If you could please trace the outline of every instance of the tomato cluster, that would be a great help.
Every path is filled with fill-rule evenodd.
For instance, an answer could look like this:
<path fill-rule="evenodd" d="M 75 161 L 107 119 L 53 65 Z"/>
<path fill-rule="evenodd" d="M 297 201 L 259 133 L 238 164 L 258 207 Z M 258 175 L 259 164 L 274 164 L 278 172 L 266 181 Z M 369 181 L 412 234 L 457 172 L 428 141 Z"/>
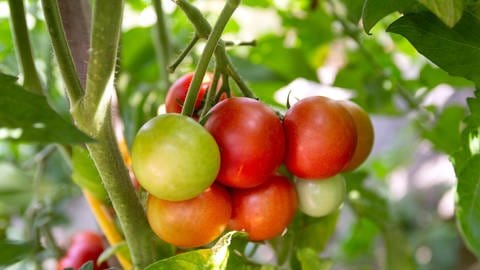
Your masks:
<path fill-rule="evenodd" d="M 210 109 L 204 127 L 191 118 L 175 113 L 160 115 L 147 122 L 139 131 L 134 142 L 132 152 L 132 165 L 138 181 L 149 193 L 147 204 L 147 217 L 154 232 L 163 240 L 179 247 L 188 248 L 203 246 L 213 241 L 227 229 L 246 231 L 253 242 L 271 239 L 281 234 L 293 219 L 297 207 L 306 214 L 315 217 L 327 215 L 337 209 L 343 201 L 345 190 L 345 181 L 339 173 L 357 168 L 367 157 L 373 144 L 373 129 L 368 115 L 354 103 L 343 101 L 336 101 L 323 97 L 309 97 L 298 102 L 287 111 L 283 120 L 268 106 L 257 100 L 244 97 L 235 97 L 222 100 Z M 291 172 L 293 180 L 278 174 L 277 169 L 283 164 Z M 175 101 L 181 106 L 184 99 L 183 95 Z M 170 91 L 179 92 L 177 82 Z M 189 85 L 182 82 L 184 93 Z M 168 97 L 174 94 L 168 93 L 166 102 L 173 102 Z"/>
<path fill-rule="evenodd" d="M 88 262 L 88 261 L 92 261 L 94 266 L 93 270 L 101 270 L 109 268 L 108 263 L 104 262 L 97 266 L 97 260 L 103 251 L 103 241 L 101 236 L 94 232 L 88 231 L 82 231 L 77 233 L 72 237 L 71 242 L 65 254 L 59 261 L 57 266 L 57 270 L 62 270 L 68 268 L 72 268 L 76 270 L 80 269 L 82 265 Z"/>

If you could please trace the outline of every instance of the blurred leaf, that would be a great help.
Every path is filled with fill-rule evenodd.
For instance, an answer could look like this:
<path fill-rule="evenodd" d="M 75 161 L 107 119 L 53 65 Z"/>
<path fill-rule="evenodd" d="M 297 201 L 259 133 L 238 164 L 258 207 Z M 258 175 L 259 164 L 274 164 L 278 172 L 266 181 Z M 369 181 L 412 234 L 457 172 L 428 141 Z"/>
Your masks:
<path fill-rule="evenodd" d="M 268 8 L 272 7 L 273 3 L 272 4 L 272 0 L 243 0 L 242 3 L 242 5 L 257 7 Z"/>
<path fill-rule="evenodd" d="M 91 261 L 88 261 L 81 266 L 79 270 L 94 270 L 94 265 L 93 261 L 89 260 Z"/>
<path fill-rule="evenodd" d="M 427 12 L 413 14 L 408 14 L 402 17 L 393 23 L 388 27 L 387 31 L 399 34 L 407 38 L 418 51 L 437 65 L 454 76 L 461 76 L 480 84 L 480 19 L 469 13 L 465 13 L 461 20 L 452 28 L 448 27 L 432 14 Z"/>
<path fill-rule="evenodd" d="M 435 66 L 431 64 L 425 64 L 420 72 L 420 74 L 417 83 L 421 83 L 422 86 L 425 86 L 431 89 L 441 84 L 447 84 L 454 87 L 470 87 L 472 84 L 472 82 L 464 78 L 450 75 L 446 71 Z"/>
<path fill-rule="evenodd" d="M 416 0 L 365 0 L 363 8 L 362 19 L 364 28 L 367 33 L 371 32 L 370 31 L 377 22 L 386 16 L 392 13 L 397 11 L 401 11 L 414 4 Z"/>
<path fill-rule="evenodd" d="M 296 241 L 296 246 L 301 249 L 308 248 L 313 250 L 319 252 L 323 251 L 327 245 L 328 242 L 335 231 L 340 211 L 337 211 L 329 215 L 321 218 L 316 218 L 310 217 L 306 215 L 302 215 L 301 225 L 301 229 L 297 230 Z"/>
<path fill-rule="evenodd" d="M 363 1 L 353 0 L 341 0 L 343 3 L 347 11 L 347 18 L 352 22 L 356 24 L 358 23 L 362 15 L 363 4 L 364 5 Z"/>
<path fill-rule="evenodd" d="M 7 266 L 23 260 L 34 252 L 34 244 L 30 242 L 25 242 L 10 240 L 0 240 L 0 266 Z"/>
<path fill-rule="evenodd" d="M 466 127 L 461 136 L 462 143 L 460 149 L 454 156 L 454 165 L 458 180 L 456 192 L 456 216 L 460 231 L 463 238 L 470 250 L 480 259 L 480 227 L 477 225 L 480 224 L 480 170 L 477 168 L 480 168 L 480 91 L 477 89 L 475 98 L 469 98 L 468 103 L 471 114 L 465 119 Z"/>
<path fill-rule="evenodd" d="M 207 270 L 209 269 L 214 270 L 221 270 L 226 268 L 229 256 L 229 249 L 232 239 L 236 235 L 245 235 L 243 233 L 232 231 L 221 237 L 211 249 L 199 249 L 179 254 L 156 262 L 147 267 L 146 270 L 170 269 Z"/>
<path fill-rule="evenodd" d="M 421 130 L 421 135 L 432 143 L 436 149 L 448 154 L 452 154 L 457 151 L 460 146 L 460 135 L 461 125 L 462 121 L 465 116 L 465 108 L 461 106 L 456 106 L 452 105 L 444 109 L 438 117 L 433 127 L 429 128 L 424 126 L 420 126 Z"/>
<path fill-rule="evenodd" d="M 28 178 L 20 169 L 9 163 L 1 162 L 0 165 L 0 214 L 1 216 L 15 213 L 29 205 L 33 193 L 31 181 Z"/>
<path fill-rule="evenodd" d="M 73 152 L 72 161 L 73 165 L 72 180 L 78 185 L 83 188 L 85 188 L 89 191 L 98 199 L 106 203 L 108 196 L 104 186 L 97 169 L 93 161 L 90 157 L 88 151 L 84 148 L 79 146 L 73 148 Z"/>
<path fill-rule="evenodd" d="M 307 248 L 303 248 L 298 250 L 296 255 L 299 261 L 300 261 L 301 267 L 302 270 L 330 270 L 333 265 L 333 261 L 331 260 L 320 259 L 320 258 L 317 253 L 312 249 Z"/>
<path fill-rule="evenodd" d="M 379 234 L 379 230 L 377 226 L 368 219 L 364 218 L 359 218 L 351 227 L 348 231 L 348 234 L 345 240 L 341 244 L 341 253 L 342 259 L 349 261 L 356 262 L 363 261 L 374 256 L 375 242 L 376 238 Z"/>
<path fill-rule="evenodd" d="M 429 9 L 433 13 L 443 22 L 448 26 L 453 27 L 461 19 L 463 11 L 464 5 L 464 1 L 462 0 L 417 0 Z"/>
<path fill-rule="evenodd" d="M 44 97 L 25 91 L 24 88 L 15 83 L 17 78 L 0 73 L 0 138 L 5 139 L 26 142 L 50 143 L 54 142 L 61 143 L 78 143 L 91 142 L 92 140 L 73 125 L 62 118 L 54 111 L 51 108 Z"/>

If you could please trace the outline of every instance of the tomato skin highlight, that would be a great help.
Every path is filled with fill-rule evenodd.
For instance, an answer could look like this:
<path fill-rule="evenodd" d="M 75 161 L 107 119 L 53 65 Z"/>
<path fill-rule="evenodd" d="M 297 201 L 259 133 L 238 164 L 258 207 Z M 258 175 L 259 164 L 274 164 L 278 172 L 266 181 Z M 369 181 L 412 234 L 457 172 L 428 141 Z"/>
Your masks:
<path fill-rule="evenodd" d="M 352 118 L 346 109 L 336 101 L 320 96 L 313 96 L 301 100 L 295 104 L 285 113 L 284 124 L 286 136 L 286 153 L 285 164 L 289 171 L 299 177 L 306 179 L 316 179 L 327 178 L 335 175 L 342 170 L 352 157 L 356 146 L 357 137 L 354 123 Z"/>
<path fill-rule="evenodd" d="M 174 202 L 159 199 L 151 195 L 148 196 L 147 203 L 147 217 L 151 227 L 158 236 L 165 241 L 176 246 L 184 248 L 190 248 L 202 246 L 208 244 L 220 236 L 226 228 L 231 216 L 231 203 L 230 196 L 224 187 L 214 184 L 200 195 L 190 200 Z"/>
<path fill-rule="evenodd" d="M 234 97 L 222 101 L 215 105 L 209 112 L 209 117 L 205 123 L 205 127 L 214 137 L 220 149 L 221 155 L 221 166 L 217 179 L 220 183 L 230 187 L 241 188 L 249 188 L 259 185 L 268 179 L 273 172 L 282 162 L 285 154 L 285 137 L 282 125 L 280 120 L 272 109 L 258 101 L 250 98 L 240 97 Z"/>
<path fill-rule="evenodd" d="M 138 132 L 135 138 L 132 149 L 132 168 L 139 182 L 148 192 L 161 199 L 177 201 L 190 199 L 200 194 L 214 182 L 220 166 L 220 155 L 218 147 L 214 139 L 199 123 L 188 117 L 178 114 L 163 114 L 153 118 L 143 125 Z"/>
<path fill-rule="evenodd" d="M 275 176 L 270 177 L 266 182 L 258 186 L 248 189 L 234 189 L 231 191 L 232 201 L 232 217 L 229 226 L 230 229 L 239 231 L 243 230 L 247 232 L 248 236 L 251 241 L 259 241 L 271 239 L 281 234 L 287 227 L 293 219 L 296 209 L 297 202 L 295 189 L 288 179 L 283 176 Z"/>
<path fill-rule="evenodd" d="M 349 112 L 352 117 L 354 121 L 355 126 L 357 135 L 357 142 L 355 150 L 353 156 L 343 169 L 343 171 L 352 171 L 359 167 L 368 157 L 372 149 L 374 141 L 374 132 L 373 125 L 370 118 L 363 108 L 356 104 L 350 101 L 344 100 L 346 101 L 340 101 L 340 104 Z"/>
<path fill-rule="evenodd" d="M 322 217 L 332 213 L 340 207 L 344 200 L 346 195 L 346 187 L 345 178 L 339 174 L 330 178 L 315 181 L 307 180 L 295 177 L 295 187 L 297 192 L 298 204 L 298 208 L 307 215 L 314 217 Z"/>

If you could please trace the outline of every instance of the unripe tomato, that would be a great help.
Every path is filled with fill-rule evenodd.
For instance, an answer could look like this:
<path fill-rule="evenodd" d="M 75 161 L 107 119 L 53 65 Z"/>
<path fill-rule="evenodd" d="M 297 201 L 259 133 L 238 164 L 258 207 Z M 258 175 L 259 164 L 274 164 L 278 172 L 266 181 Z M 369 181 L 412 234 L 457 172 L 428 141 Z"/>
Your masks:
<path fill-rule="evenodd" d="M 188 117 L 178 114 L 163 114 L 155 117 L 144 124 L 138 132 L 134 140 L 132 150 L 132 168 L 139 182 L 148 192 L 161 199 L 177 201 L 193 198 L 201 193 L 213 183 L 218 172 L 220 164 L 220 155 L 218 147 L 214 139 L 199 123 Z"/>
<path fill-rule="evenodd" d="M 301 211 L 307 215 L 314 217 L 320 217 L 325 216 L 337 210 L 344 200 L 346 192 L 346 186 L 344 177 L 339 174 L 333 177 L 316 181 L 306 180 L 296 177 L 295 178 L 295 184 L 298 200 L 298 206 Z"/>
<path fill-rule="evenodd" d="M 346 109 L 336 101 L 320 96 L 304 98 L 292 106 L 286 113 L 284 120 L 284 124 L 286 136 L 286 155 L 285 164 L 290 171 L 295 175 L 302 178 L 311 179 L 325 178 L 330 177 L 338 173 L 342 170 L 352 157 L 356 146 L 357 137 L 354 123 L 352 118 Z"/>
<path fill-rule="evenodd" d="M 193 71 L 184 75 L 174 82 L 170 87 L 168 91 L 167 95 L 165 99 L 166 113 L 181 113 L 187 94 L 189 88 L 194 75 Z M 196 99 L 194 109 L 196 110 L 200 108 L 203 99 L 206 92 L 210 86 L 211 80 L 213 79 L 211 73 L 206 73 L 206 74 L 202 83 Z"/>
<path fill-rule="evenodd" d="M 167 242 L 179 247 L 189 248 L 201 246 L 208 244 L 220 236 L 226 227 L 231 216 L 231 203 L 229 194 L 224 188 L 214 183 L 211 187 L 198 196 L 190 200 L 174 202 L 159 199 L 149 194 L 147 202 L 147 217 L 150 225 L 154 232 L 162 239 Z"/>
<path fill-rule="evenodd" d="M 62 270 L 66 268 L 72 268 L 76 270 L 80 269 L 81 266 L 89 261 L 92 261 L 94 266 L 94 270 L 102 270 L 108 268 L 108 264 L 105 262 L 99 265 L 95 264 L 97 260 L 103 251 L 104 250 L 102 238 L 97 234 L 89 231 L 85 231 L 76 234 L 73 236 L 72 241 L 68 249 L 66 254 L 60 259 L 57 266 L 57 270 Z"/>
<path fill-rule="evenodd" d="M 374 139 L 374 131 L 372 123 L 368 115 L 361 107 L 354 103 L 350 101 L 340 101 L 340 104 L 349 112 L 352 117 L 354 121 L 355 126 L 357 135 L 357 142 L 355 150 L 353 156 L 349 162 L 344 167 L 343 171 L 352 171 L 358 167 L 366 160 L 370 153 L 373 145 Z"/>
<path fill-rule="evenodd" d="M 221 183 L 230 187 L 243 188 L 249 188 L 260 184 L 268 179 L 269 175 L 280 165 L 284 157 L 285 141 L 283 128 L 280 120 L 274 112 L 269 107 L 254 99 L 242 97 L 234 97 L 222 101 L 213 107 L 209 113 L 209 117 L 205 123 L 205 127 L 214 137 L 220 149 L 221 155 L 221 165 L 217 180 Z"/>
<path fill-rule="evenodd" d="M 233 189 L 231 193 L 232 199 L 232 217 L 229 226 L 232 230 L 243 230 L 247 232 L 251 241 L 259 241 L 271 239 L 281 234 L 287 227 L 292 220 L 296 210 L 296 194 L 293 186 L 285 176 L 271 176 L 266 182 L 258 186 L 248 189 Z"/>

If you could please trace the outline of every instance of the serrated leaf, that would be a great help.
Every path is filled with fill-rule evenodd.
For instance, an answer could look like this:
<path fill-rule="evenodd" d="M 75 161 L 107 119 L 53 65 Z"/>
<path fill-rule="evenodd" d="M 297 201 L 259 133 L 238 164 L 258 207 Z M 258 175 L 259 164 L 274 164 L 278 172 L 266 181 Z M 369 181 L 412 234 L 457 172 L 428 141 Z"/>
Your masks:
<path fill-rule="evenodd" d="M 246 235 L 243 233 L 235 231 L 231 231 L 222 236 L 212 248 L 208 249 L 200 249 L 179 254 L 156 262 L 147 267 L 146 270 L 180 269 L 191 270 L 221 270 L 226 269 L 229 255 L 229 249 L 232 239 L 235 235 Z"/>
<path fill-rule="evenodd" d="M 415 2 L 415 0 L 403 0 L 401 1 L 397 0 L 365 0 L 362 13 L 362 19 L 363 25 L 365 32 L 369 33 L 370 31 L 381 19 L 394 12 L 403 10 L 410 6 L 412 6 Z"/>
<path fill-rule="evenodd" d="M 301 267 L 302 270 L 330 270 L 333 265 L 333 261 L 329 259 L 321 259 L 318 255 L 313 249 L 305 248 L 303 249 L 299 249 L 296 254 L 297 257 L 300 263 Z"/>
<path fill-rule="evenodd" d="M 26 142 L 53 143 L 63 143 L 68 144 L 90 142 L 93 140 L 65 120 L 50 107 L 44 97 L 28 92 L 22 87 L 15 82 L 17 78 L 0 73 L 0 139 L 3 139 Z"/>
<path fill-rule="evenodd" d="M 433 13 L 443 22 L 448 26 L 453 27 L 461 19 L 464 7 L 463 0 L 417 0 L 429 9 Z"/>
<path fill-rule="evenodd" d="M 73 148 L 73 152 L 72 161 L 73 164 L 72 179 L 76 184 L 83 188 L 85 188 L 90 192 L 98 199 L 102 201 L 107 201 L 108 196 L 97 169 L 93 161 L 90 157 L 87 150 L 79 146 Z"/>
<path fill-rule="evenodd" d="M 34 252 L 34 247 L 33 243 L 29 242 L 16 241 L 10 240 L 2 240 L 0 243 L 0 266 L 7 266 L 15 263 L 20 261 L 24 259 Z"/>
<path fill-rule="evenodd" d="M 408 14 L 398 19 L 388 27 L 387 31 L 399 34 L 407 38 L 412 45 L 422 54 L 437 65 L 452 75 L 466 78 L 473 81 L 478 84 L 480 83 L 480 19 L 468 12 L 463 15 L 461 20 L 452 29 L 447 26 L 434 15 L 428 12 L 421 12 L 423 13 Z"/>

